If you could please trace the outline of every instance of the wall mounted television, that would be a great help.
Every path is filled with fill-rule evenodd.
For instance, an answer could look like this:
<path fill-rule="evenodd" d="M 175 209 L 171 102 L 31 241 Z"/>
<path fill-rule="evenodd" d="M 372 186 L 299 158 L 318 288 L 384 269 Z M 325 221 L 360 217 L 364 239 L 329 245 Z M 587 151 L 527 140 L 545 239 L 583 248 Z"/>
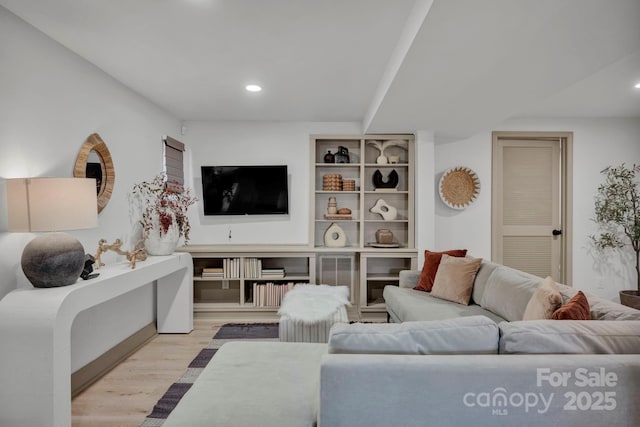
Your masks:
<path fill-rule="evenodd" d="M 277 165 L 273 166 L 201 166 L 203 197 L 204 215 L 263 215 L 288 214 L 288 174 L 286 165 Z"/>

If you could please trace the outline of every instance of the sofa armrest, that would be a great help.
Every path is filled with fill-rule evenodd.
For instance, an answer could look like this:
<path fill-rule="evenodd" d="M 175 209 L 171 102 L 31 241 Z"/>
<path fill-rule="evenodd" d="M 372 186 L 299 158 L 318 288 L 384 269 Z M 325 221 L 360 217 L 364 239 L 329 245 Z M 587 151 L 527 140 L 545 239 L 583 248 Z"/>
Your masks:
<path fill-rule="evenodd" d="M 421 270 L 401 270 L 399 273 L 399 288 L 414 288 L 418 283 L 421 274 Z"/>
<path fill-rule="evenodd" d="M 636 355 L 564 355 L 560 356 L 538 355 L 431 355 L 425 356 L 409 355 L 332 354 L 323 356 L 321 368 L 321 380 L 319 426 L 393 426 L 414 427 L 436 424 L 440 426 L 462 426 L 564 425 L 569 426 L 598 425 L 633 426 L 640 417 L 640 407 L 635 396 L 640 394 L 640 358 Z"/>

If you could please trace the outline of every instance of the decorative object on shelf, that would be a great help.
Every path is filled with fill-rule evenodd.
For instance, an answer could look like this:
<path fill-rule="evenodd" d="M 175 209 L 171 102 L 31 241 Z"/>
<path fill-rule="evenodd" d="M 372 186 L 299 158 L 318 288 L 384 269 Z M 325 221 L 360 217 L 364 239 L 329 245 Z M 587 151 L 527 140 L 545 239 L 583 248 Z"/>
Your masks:
<path fill-rule="evenodd" d="M 389 221 L 396 219 L 397 215 L 397 209 L 386 202 L 382 199 L 378 199 L 373 207 L 370 208 L 370 212 L 380 214 L 384 220 Z"/>
<path fill-rule="evenodd" d="M 338 174 L 325 174 L 323 176 L 323 180 L 322 191 L 342 191 L 343 184 L 342 175 Z"/>
<path fill-rule="evenodd" d="M 26 232 L 55 231 L 37 236 L 26 245 L 22 253 L 21 264 L 23 272 L 34 287 L 43 288 L 66 286 L 76 283 L 84 267 L 85 253 L 83 246 L 75 237 L 61 231 L 93 228 L 98 225 L 97 214 L 97 200 L 95 180 L 87 178 L 23 178 L 6 180 L 8 215 L 8 232 Z"/>
<path fill-rule="evenodd" d="M 328 202 L 327 215 L 333 215 L 337 213 L 337 205 L 336 198 L 334 197 L 329 197 Z"/>
<path fill-rule="evenodd" d="M 95 258 L 90 254 L 85 254 L 85 261 L 83 270 L 80 276 L 83 280 L 88 280 L 96 277 L 99 276 L 99 273 L 93 273 L 93 265 L 95 262 Z"/>
<path fill-rule="evenodd" d="M 87 137 L 78 154 L 74 167 L 73 175 L 77 178 L 92 178 L 96 179 L 97 204 L 98 214 L 102 211 L 109 201 L 112 194 L 115 182 L 115 171 L 112 158 L 106 144 L 96 132 Z"/>
<path fill-rule="evenodd" d="M 330 220 L 352 220 L 352 213 L 351 209 L 347 208 L 342 208 L 337 210 L 337 212 L 333 214 L 329 214 L 329 213 L 325 215 L 325 219 Z"/>
<path fill-rule="evenodd" d="M 343 146 L 339 146 L 338 151 L 334 156 L 335 160 L 335 163 L 350 163 L 350 159 L 349 152 L 347 148 Z"/>
<path fill-rule="evenodd" d="M 147 259 L 147 253 L 144 247 L 145 238 L 144 237 L 137 242 L 132 251 L 125 251 L 120 249 L 123 243 L 120 239 L 116 239 L 113 244 L 108 245 L 106 239 L 100 239 L 98 243 L 98 248 L 95 256 L 96 270 L 106 265 L 102 262 L 101 255 L 106 252 L 113 251 L 120 255 L 125 256 L 129 262 L 132 269 L 136 268 L 136 261 L 143 261 Z"/>
<path fill-rule="evenodd" d="M 329 149 L 326 155 L 325 153 L 324 159 L 324 163 L 333 163 L 335 162 L 335 158 L 334 153 L 333 155 Z"/>
<path fill-rule="evenodd" d="M 356 191 L 355 180 L 351 179 L 344 179 L 342 182 L 342 191 Z"/>
<path fill-rule="evenodd" d="M 165 174 L 161 173 L 152 180 L 139 183 L 134 185 L 129 195 L 132 209 L 132 216 L 137 215 L 145 237 L 145 249 L 149 255 L 168 255 L 174 252 L 180 237 L 184 237 L 185 245 L 189 239 L 190 224 L 187 215 L 188 208 L 195 203 L 196 198 L 192 196 L 190 190 L 176 184 L 168 185 Z"/>
<path fill-rule="evenodd" d="M 376 170 L 373 175 L 372 180 L 376 191 L 380 189 L 384 190 L 395 189 L 399 182 L 399 176 L 395 169 L 392 169 L 388 176 L 386 182 L 384 179 L 382 174 L 380 170 Z"/>
<path fill-rule="evenodd" d="M 463 210 L 473 203 L 478 197 L 480 190 L 480 182 L 476 173 L 468 167 L 455 167 L 447 170 L 442 176 L 439 182 L 439 192 L 441 200 L 450 208 L 458 210 Z"/>
<path fill-rule="evenodd" d="M 381 244 L 389 244 L 393 243 L 393 233 L 391 230 L 387 229 L 378 229 L 375 234 L 376 239 L 376 243 Z"/>
<path fill-rule="evenodd" d="M 336 248 L 341 247 L 345 247 L 347 242 L 346 234 L 342 228 L 336 223 L 332 223 L 325 231 L 324 236 L 324 243 L 326 247 L 331 247 Z"/>
<path fill-rule="evenodd" d="M 389 244 L 373 242 L 369 242 L 368 244 L 367 242 L 367 246 L 377 248 L 398 248 L 400 247 L 399 243 L 389 243 Z"/>
<path fill-rule="evenodd" d="M 390 164 L 398 164 L 400 161 L 400 156 L 395 155 L 393 156 L 389 156 L 388 159 Z"/>
<path fill-rule="evenodd" d="M 598 187 L 595 199 L 595 216 L 594 220 L 598 227 L 598 234 L 590 236 L 597 249 L 615 249 L 620 250 L 620 255 L 626 247 L 630 247 L 635 254 L 635 265 L 637 286 L 637 290 L 619 290 L 620 303 L 640 310 L 640 203 L 640 165 L 634 164 L 628 168 L 624 163 L 616 167 L 608 167 L 601 171 L 606 181 Z"/>
<path fill-rule="evenodd" d="M 377 164 L 388 164 L 388 159 L 383 152 L 389 147 L 396 146 L 406 150 L 408 149 L 408 141 L 404 140 L 391 140 L 385 141 L 371 140 L 367 140 L 365 144 L 372 145 L 379 150 L 379 155 L 376 160 Z M 399 160 L 399 156 L 392 156 L 397 158 L 396 164 Z"/>

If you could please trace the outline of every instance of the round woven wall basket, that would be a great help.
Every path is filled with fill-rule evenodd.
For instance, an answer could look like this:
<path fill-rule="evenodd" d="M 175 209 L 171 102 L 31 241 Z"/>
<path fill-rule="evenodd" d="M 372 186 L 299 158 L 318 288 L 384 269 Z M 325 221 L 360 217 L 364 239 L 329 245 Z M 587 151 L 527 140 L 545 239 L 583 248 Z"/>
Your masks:
<path fill-rule="evenodd" d="M 445 171 L 439 182 L 439 192 L 441 200 L 450 208 L 458 210 L 463 210 L 474 202 L 477 198 L 480 192 L 480 182 L 476 173 L 467 167 L 455 167 Z"/>

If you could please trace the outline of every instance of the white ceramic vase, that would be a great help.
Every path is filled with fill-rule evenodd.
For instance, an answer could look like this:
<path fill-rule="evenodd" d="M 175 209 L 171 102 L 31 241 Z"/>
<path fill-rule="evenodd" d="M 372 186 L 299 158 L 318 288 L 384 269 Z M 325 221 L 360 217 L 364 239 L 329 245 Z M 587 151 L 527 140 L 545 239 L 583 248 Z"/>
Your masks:
<path fill-rule="evenodd" d="M 370 208 L 370 212 L 380 214 L 384 220 L 389 221 L 396 219 L 398 212 L 396 208 L 390 205 L 382 199 L 378 199 L 373 207 Z"/>
<path fill-rule="evenodd" d="M 326 247 L 332 247 L 336 248 L 341 247 L 345 247 L 347 242 L 346 234 L 342 228 L 336 223 L 332 223 L 326 230 L 324 234 L 324 242 Z"/>
<path fill-rule="evenodd" d="M 175 215 L 170 210 L 165 211 L 172 216 L 172 222 L 166 233 L 161 233 L 161 227 L 159 219 L 157 215 L 153 217 L 153 226 L 151 230 L 149 230 L 144 243 L 146 251 L 148 255 L 169 255 L 173 253 L 177 247 L 180 236 L 178 225 L 176 224 Z"/>

